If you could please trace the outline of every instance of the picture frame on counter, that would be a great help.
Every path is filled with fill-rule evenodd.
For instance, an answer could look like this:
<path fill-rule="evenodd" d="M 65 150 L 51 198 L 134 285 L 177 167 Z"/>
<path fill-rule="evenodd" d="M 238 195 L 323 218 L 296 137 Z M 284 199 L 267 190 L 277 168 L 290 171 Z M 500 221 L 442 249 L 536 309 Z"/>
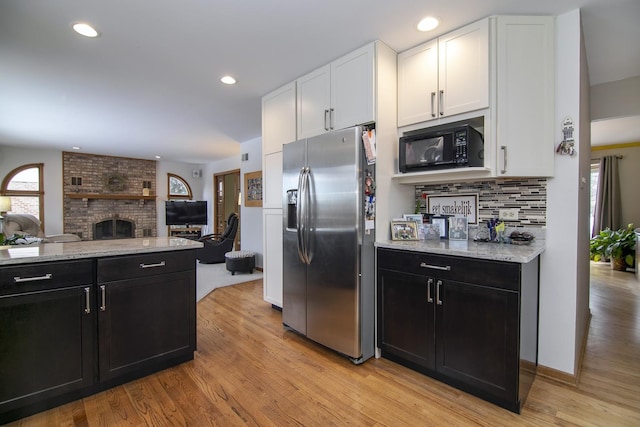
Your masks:
<path fill-rule="evenodd" d="M 436 223 L 425 223 L 420 225 L 421 231 L 420 235 L 422 240 L 440 240 L 440 225 Z"/>
<path fill-rule="evenodd" d="M 468 240 L 468 222 L 467 218 L 463 217 L 449 217 L 449 240 Z"/>
<path fill-rule="evenodd" d="M 403 241 L 418 240 L 418 225 L 415 221 L 397 220 L 393 220 L 391 223 L 391 232 L 392 240 Z"/>
<path fill-rule="evenodd" d="M 423 222 L 423 218 L 422 214 L 403 214 L 403 219 L 407 221 L 414 221 L 420 224 Z"/>
<path fill-rule="evenodd" d="M 438 228 L 439 232 L 439 239 L 448 239 L 449 233 L 449 220 L 448 222 L 449 217 L 445 216 L 433 216 L 429 219 L 431 224 L 436 224 Z"/>

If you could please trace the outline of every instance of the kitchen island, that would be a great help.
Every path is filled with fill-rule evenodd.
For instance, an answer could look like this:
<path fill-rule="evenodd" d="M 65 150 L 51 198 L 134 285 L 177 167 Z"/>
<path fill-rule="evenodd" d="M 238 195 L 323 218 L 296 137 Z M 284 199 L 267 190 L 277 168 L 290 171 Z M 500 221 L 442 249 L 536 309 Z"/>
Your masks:
<path fill-rule="evenodd" d="M 517 245 L 466 241 L 428 240 L 424 241 L 386 241 L 377 243 L 377 315 L 378 323 L 377 344 L 382 356 L 515 412 L 519 413 L 536 373 L 537 357 L 539 271 L 539 256 L 544 249 L 544 243 L 535 241 L 529 245 Z"/>
<path fill-rule="evenodd" d="M 0 403 L 0 424 L 86 396 L 192 359 L 196 346 L 195 269 L 196 251 L 203 243 L 179 238 L 140 238 L 2 247 L 0 251 Z"/>

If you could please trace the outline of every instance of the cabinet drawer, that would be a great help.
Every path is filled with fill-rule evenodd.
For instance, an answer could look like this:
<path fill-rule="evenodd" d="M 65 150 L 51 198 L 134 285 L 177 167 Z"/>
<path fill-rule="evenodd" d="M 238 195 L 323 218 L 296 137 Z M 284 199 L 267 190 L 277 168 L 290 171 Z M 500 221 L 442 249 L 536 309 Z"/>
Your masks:
<path fill-rule="evenodd" d="M 150 276 L 155 275 L 195 269 L 195 249 L 193 250 L 185 250 L 162 252 L 133 256 L 129 255 L 105 258 L 98 259 L 97 268 L 97 275 L 99 283 Z"/>
<path fill-rule="evenodd" d="M 93 260 L 74 260 L 70 261 L 30 264 L 26 265 L 0 267 L 0 295 L 7 295 L 45 290 L 63 287 L 67 287 L 92 284 L 94 276 L 94 268 Z"/>
<path fill-rule="evenodd" d="M 520 264 L 471 258 L 440 255 L 380 248 L 377 254 L 377 264 L 379 268 L 429 276 L 436 276 L 440 279 L 471 283 L 519 291 L 520 277 Z"/>

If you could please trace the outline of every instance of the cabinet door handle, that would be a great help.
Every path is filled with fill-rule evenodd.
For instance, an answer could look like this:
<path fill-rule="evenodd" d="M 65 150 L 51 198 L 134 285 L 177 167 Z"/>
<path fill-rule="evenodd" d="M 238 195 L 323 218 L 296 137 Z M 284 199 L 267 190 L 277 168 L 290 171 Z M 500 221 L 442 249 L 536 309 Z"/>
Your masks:
<path fill-rule="evenodd" d="M 329 117 L 330 119 L 329 123 L 329 127 L 332 131 L 334 129 L 335 121 L 335 112 L 334 108 L 331 108 Z"/>
<path fill-rule="evenodd" d="M 431 295 L 431 288 L 433 284 L 434 279 L 433 278 L 429 278 L 427 282 L 427 299 L 428 303 L 433 303 L 433 299 Z"/>
<path fill-rule="evenodd" d="M 507 147 L 505 146 L 501 146 L 500 149 L 502 154 L 501 163 L 501 173 L 504 174 L 507 172 Z"/>
<path fill-rule="evenodd" d="M 444 115 L 443 107 L 444 103 L 443 101 L 444 97 L 444 90 L 440 90 L 439 93 L 439 112 L 441 116 Z"/>
<path fill-rule="evenodd" d="M 161 261 L 161 262 L 153 264 L 148 264 L 140 263 L 139 267 L 143 269 L 148 268 L 163 267 L 166 265 L 165 261 Z"/>
<path fill-rule="evenodd" d="M 431 115 L 432 117 L 436 117 L 435 110 L 435 102 L 436 92 L 431 92 Z"/>
<path fill-rule="evenodd" d="M 438 270 L 447 271 L 451 271 L 451 266 L 442 266 L 427 264 L 423 262 L 421 262 L 420 267 L 423 268 L 433 269 Z"/>
<path fill-rule="evenodd" d="M 53 278 L 53 276 L 50 272 L 42 276 L 30 277 L 22 277 L 16 276 L 13 278 L 14 282 L 15 283 L 30 282 L 34 281 L 49 280 Z"/>
<path fill-rule="evenodd" d="M 106 287 L 105 285 L 101 285 L 100 287 L 101 293 L 101 303 L 100 310 L 104 312 L 105 310 L 106 312 Z"/>
<path fill-rule="evenodd" d="M 90 287 L 86 287 L 84 288 L 85 298 L 85 307 L 84 311 L 86 314 L 90 314 L 91 310 L 90 305 Z"/>
<path fill-rule="evenodd" d="M 329 125 L 330 119 L 328 118 L 329 112 L 328 108 L 327 110 L 326 108 L 324 111 L 324 127 L 325 131 L 329 131 Z"/>
<path fill-rule="evenodd" d="M 443 303 L 441 299 L 440 292 L 442 281 L 440 280 L 438 280 L 436 286 L 436 301 L 437 305 L 442 305 Z"/>

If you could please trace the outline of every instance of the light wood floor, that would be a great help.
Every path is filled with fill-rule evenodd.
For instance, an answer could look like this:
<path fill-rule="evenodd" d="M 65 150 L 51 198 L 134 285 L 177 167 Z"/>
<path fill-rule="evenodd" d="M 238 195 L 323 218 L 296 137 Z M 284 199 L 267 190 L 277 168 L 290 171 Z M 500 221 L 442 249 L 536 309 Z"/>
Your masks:
<path fill-rule="evenodd" d="M 281 324 L 281 314 L 262 300 L 262 281 L 257 281 L 217 289 L 198 303 L 198 349 L 195 360 L 104 392 L 27 418 L 13 424 L 29 426 L 142 426 L 188 425 L 315 426 L 348 425 L 424 426 L 453 425 L 513 426 L 518 425 L 640 426 L 640 287 L 631 274 L 612 271 L 605 265 L 593 265 L 591 297 L 592 318 L 580 384 L 572 387 L 539 377 L 535 381 L 521 415 L 514 414 L 384 359 L 370 360 L 357 367 L 345 359 L 284 329 Z"/>

